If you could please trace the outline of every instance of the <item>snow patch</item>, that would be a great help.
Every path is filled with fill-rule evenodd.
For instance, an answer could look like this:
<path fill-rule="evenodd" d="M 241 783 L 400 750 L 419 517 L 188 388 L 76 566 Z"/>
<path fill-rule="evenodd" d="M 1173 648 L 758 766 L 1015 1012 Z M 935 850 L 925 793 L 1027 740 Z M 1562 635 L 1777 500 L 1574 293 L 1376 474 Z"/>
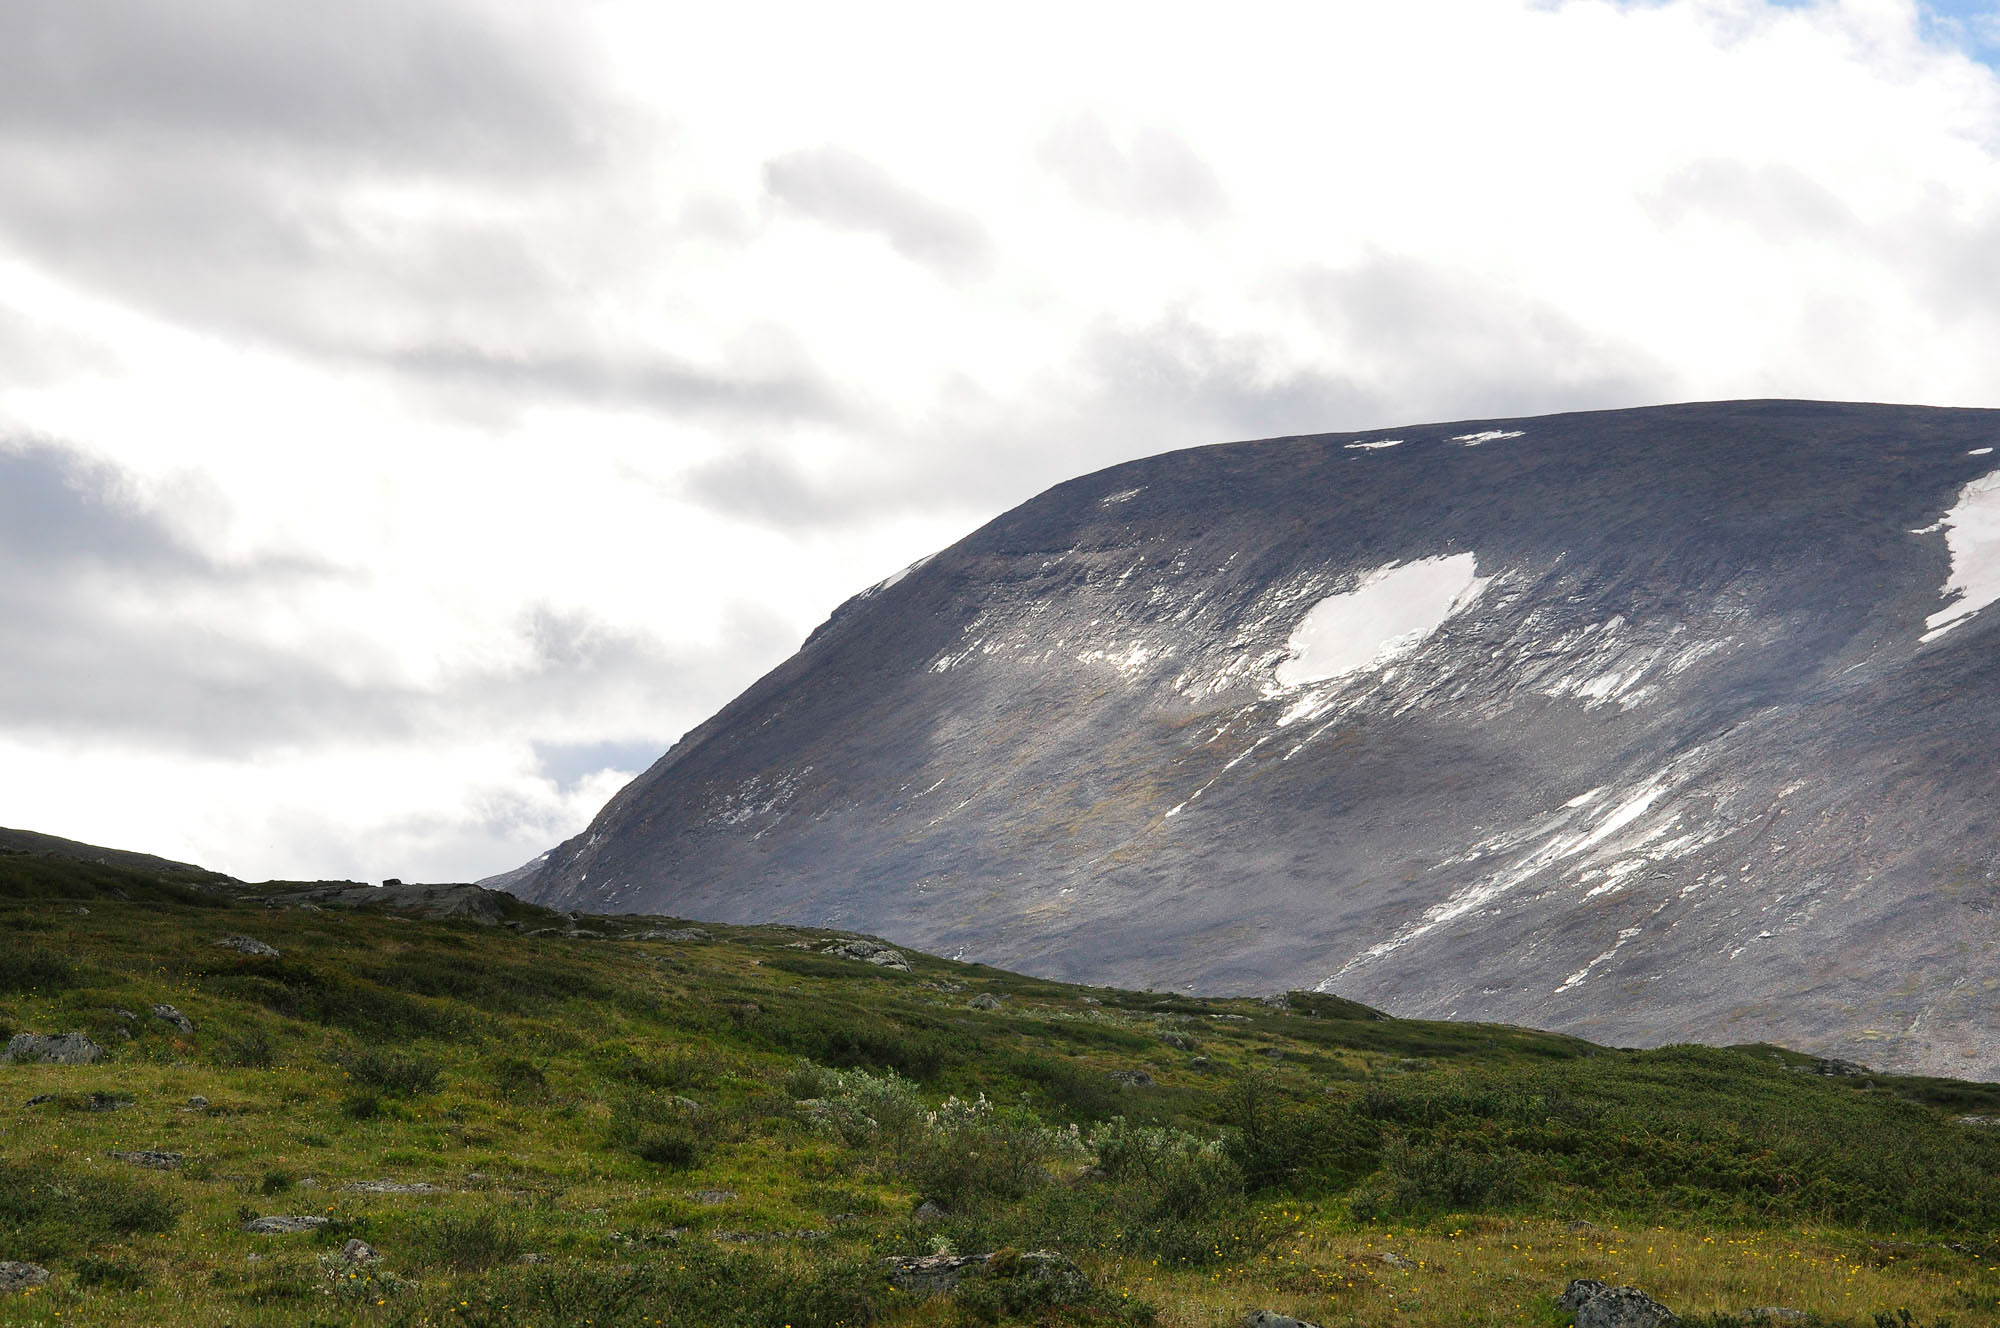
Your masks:
<path fill-rule="evenodd" d="M 1980 456 L 1992 454 L 1995 449 L 1989 446 L 1970 450 L 1966 455 L 1973 456 Z"/>
<path fill-rule="evenodd" d="M 1921 643 L 1938 639 L 2000 597 L 2000 470 L 1964 485 L 1953 508 L 1942 517 L 1951 561 L 1951 574 L 1941 592 L 1948 600 L 1946 607 L 1928 616 Z"/>
<path fill-rule="evenodd" d="M 1449 441 L 1456 442 L 1468 447 L 1475 447 L 1488 442 L 1507 440 L 1524 436 L 1524 431 L 1489 430 L 1451 437 Z"/>
<path fill-rule="evenodd" d="M 1101 508 L 1108 508 L 1130 501 L 1145 491 L 1146 486 L 1141 486 L 1107 495 L 1099 499 L 1097 505 Z"/>
<path fill-rule="evenodd" d="M 1286 688 L 1336 679 L 1394 660 L 1414 650 L 1452 616 L 1476 601 L 1492 578 L 1477 576 L 1476 555 L 1468 553 L 1385 566 L 1364 576 L 1355 590 L 1321 599 L 1299 622 L 1289 638 L 1290 656 L 1275 669 L 1276 682 Z"/>
<path fill-rule="evenodd" d="M 1385 439 L 1383 440 L 1359 441 L 1344 445 L 1345 450 L 1377 450 L 1395 447 L 1400 445 L 1406 440 L 1400 439 Z"/>

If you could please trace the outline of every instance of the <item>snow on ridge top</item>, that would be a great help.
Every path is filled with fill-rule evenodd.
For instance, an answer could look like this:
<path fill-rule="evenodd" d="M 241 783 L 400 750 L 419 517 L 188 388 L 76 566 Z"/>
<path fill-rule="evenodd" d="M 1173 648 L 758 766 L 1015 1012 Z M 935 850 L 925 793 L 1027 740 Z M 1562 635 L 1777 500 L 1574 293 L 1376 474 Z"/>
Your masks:
<path fill-rule="evenodd" d="M 1459 443 L 1468 447 L 1474 447 L 1488 442 L 1506 440 L 1524 436 L 1525 430 L 1489 430 L 1451 437 L 1448 441 Z"/>
<path fill-rule="evenodd" d="M 1399 438 L 1352 442 L 1344 445 L 1344 450 L 1376 450 L 1390 448 L 1401 445 L 1405 440 Z"/>
<path fill-rule="evenodd" d="M 1951 574 L 1941 591 L 1948 601 L 1945 607 L 1929 616 L 1920 643 L 1929 643 L 1945 634 L 2000 598 L 2000 470 L 1964 485 L 1953 508 L 1942 517 L 1951 563 Z"/>
<path fill-rule="evenodd" d="M 1450 617 L 1476 600 L 1492 578 L 1477 576 L 1476 554 L 1467 553 L 1423 559 L 1406 564 L 1392 563 L 1365 575 L 1353 590 L 1322 599 L 1296 624 L 1288 643 L 1292 655 L 1275 668 L 1276 681 L 1286 688 L 1336 679 L 1409 654 Z"/>

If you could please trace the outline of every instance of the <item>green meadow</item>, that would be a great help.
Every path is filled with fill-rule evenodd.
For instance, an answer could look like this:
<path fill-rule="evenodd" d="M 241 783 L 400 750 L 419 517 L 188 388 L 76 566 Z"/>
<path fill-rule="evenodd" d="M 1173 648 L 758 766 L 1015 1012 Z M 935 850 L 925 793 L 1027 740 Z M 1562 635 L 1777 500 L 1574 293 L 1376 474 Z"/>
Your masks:
<path fill-rule="evenodd" d="M 278 888 L 13 853 L 0 858 L 0 1035 L 82 1033 L 106 1053 L 97 1064 L 0 1064 L 0 1258 L 46 1267 L 47 1283 L 0 1297 L 0 1324 L 762 1325 L 1123 1324 L 1215 1328 L 1266 1308 L 1326 1326 L 1563 1325 L 1553 1298 L 1577 1276 L 1639 1286 L 1694 1324 L 1752 1323 L 1754 1308 L 1802 1312 L 1786 1322 L 1920 1328 L 2000 1324 L 2000 1124 L 2000 1086 L 1851 1072 L 1777 1047 L 1616 1049 L 1512 1027 L 1396 1020 L 1323 994 L 1266 1002 L 1070 986 L 906 951 L 907 972 L 826 951 L 851 937 L 816 930 L 561 916 L 508 900 L 502 925 L 267 905 Z M 892 1275 L 891 1258 L 992 1254 L 935 1295 Z M 248 955 L 215 942 L 251 936 L 279 954 Z M 302 1218 L 289 1233 L 245 1229 L 266 1217 Z M 636 940 L 639 933 L 692 926 L 705 936 Z"/>

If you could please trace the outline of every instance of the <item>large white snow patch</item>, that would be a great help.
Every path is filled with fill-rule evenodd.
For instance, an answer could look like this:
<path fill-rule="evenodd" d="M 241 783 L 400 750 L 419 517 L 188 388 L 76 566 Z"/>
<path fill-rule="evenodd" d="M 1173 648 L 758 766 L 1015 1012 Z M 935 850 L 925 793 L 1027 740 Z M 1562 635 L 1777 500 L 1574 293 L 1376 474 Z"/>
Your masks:
<path fill-rule="evenodd" d="M 1945 607 L 1928 617 L 1922 641 L 1927 643 L 1948 632 L 2000 597 L 2000 470 L 1967 484 L 1960 492 L 1956 505 L 1942 518 L 1951 560 L 1951 574 L 1941 592 L 1950 600 Z"/>
<path fill-rule="evenodd" d="M 1334 679 L 1395 659 L 1410 652 L 1454 614 L 1476 600 L 1492 577 L 1477 577 L 1475 554 L 1467 553 L 1386 566 L 1366 575 L 1354 590 L 1326 598 L 1313 607 L 1297 625 L 1288 641 L 1291 657 L 1278 665 L 1274 673 L 1280 685 L 1291 687 Z"/>

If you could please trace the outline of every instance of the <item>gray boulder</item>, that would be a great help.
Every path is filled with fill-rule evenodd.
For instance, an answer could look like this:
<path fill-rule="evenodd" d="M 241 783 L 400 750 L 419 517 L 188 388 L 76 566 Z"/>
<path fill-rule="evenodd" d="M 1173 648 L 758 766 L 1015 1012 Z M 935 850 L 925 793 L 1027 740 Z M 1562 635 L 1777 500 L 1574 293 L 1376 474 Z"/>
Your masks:
<path fill-rule="evenodd" d="M 983 1268 L 989 1257 L 984 1254 L 972 1255 L 934 1254 L 918 1256 L 892 1256 L 882 1260 L 892 1285 L 898 1289 L 921 1298 L 948 1292 L 968 1273 Z"/>
<path fill-rule="evenodd" d="M 366 1180 L 351 1182 L 343 1187 L 345 1191 L 362 1193 L 434 1195 L 448 1192 L 445 1188 L 428 1182 L 399 1182 L 388 1180 Z"/>
<path fill-rule="evenodd" d="M 1636 1287 L 1624 1286 L 1611 1287 L 1596 1279 L 1577 1279 L 1570 1282 L 1556 1302 L 1559 1307 L 1574 1312 L 1576 1328 L 1654 1328 L 1678 1322 L 1671 1310 Z"/>
<path fill-rule="evenodd" d="M 906 972 L 910 970 L 910 965 L 902 952 L 879 942 L 858 939 L 831 944 L 823 948 L 821 953 L 855 960 Z"/>
<path fill-rule="evenodd" d="M 381 1256 L 374 1248 L 358 1238 L 351 1238 L 343 1245 L 339 1256 L 342 1261 L 351 1264 L 373 1263 L 379 1260 Z"/>
<path fill-rule="evenodd" d="M 172 1004 L 156 1003 L 151 1006 L 151 1013 L 158 1019 L 174 1026 L 184 1033 L 192 1035 L 195 1031 L 195 1024 Z"/>
<path fill-rule="evenodd" d="M 243 934 L 233 934 L 214 942 L 216 947 L 230 949 L 245 955 L 260 957 L 280 957 L 280 953 L 277 949 L 258 939 Z"/>
<path fill-rule="evenodd" d="M 1150 1074 L 1139 1070 L 1117 1070 L 1108 1072 L 1107 1077 L 1116 1083 L 1133 1087 L 1143 1087 L 1152 1086 L 1154 1081 Z"/>
<path fill-rule="evenodd" d="M 139 1150 L 127 1151 L 111 1150 L 109 1156 L 114 1159 L 132 1165 L 161 1170 L 175 1170 L 182 1164 L 183 1154 L 157 1150 Z"/>
<path fill-rule="evenodd" d="M 69 1065 L 92 1064 L 104 1059 L 104 1050 L 79 1031 L 60 1035 L 43 1035 L 25 1032 L 14 1035 L 8 1042 L 5 1052 L 0 1054 L 0 1063 L 22 1063 L 43 1062 Z"/>
<path fill-rule="evenodd" d="M 1309 1322 L 1266 1309 L 1259 1309 L 1246 1314 L 1240 1322 L 1241 1328 L 1318 1328 Z"/>
<path fill-rule="evenodd" d="M 47 1284 L 50 1278 L 48 1270 L 36 1264 L 12 1261 L 0 1261 L 0 1293 L 18 1292 Z"/>
<path fill-rule="evenodd" d="M 1002 1000 L 999 996 L 989 993 L 982 992 L 972 997 L 968 1003 L 968 1008 L 979 1010 L 996 1010 L 1001 1008 Z"/>
<path fill-rule="evenodd" d="M 699 928 L 676 928 L 674 929 L 650 929 L 629 935 L 623 939 L 643 941 L 695 942 L 711 940 L 709 931 Z"/>
<path fill-rule="evenodd" d="M 309 1215 L 272 1215 L 255 1218 L 245 1222 L 242 1228 L 245 1232 L 256 1234 L 292 1234 L 314 1230 L 327 1224 L 329 1219 L 321 1216 Z"/>

